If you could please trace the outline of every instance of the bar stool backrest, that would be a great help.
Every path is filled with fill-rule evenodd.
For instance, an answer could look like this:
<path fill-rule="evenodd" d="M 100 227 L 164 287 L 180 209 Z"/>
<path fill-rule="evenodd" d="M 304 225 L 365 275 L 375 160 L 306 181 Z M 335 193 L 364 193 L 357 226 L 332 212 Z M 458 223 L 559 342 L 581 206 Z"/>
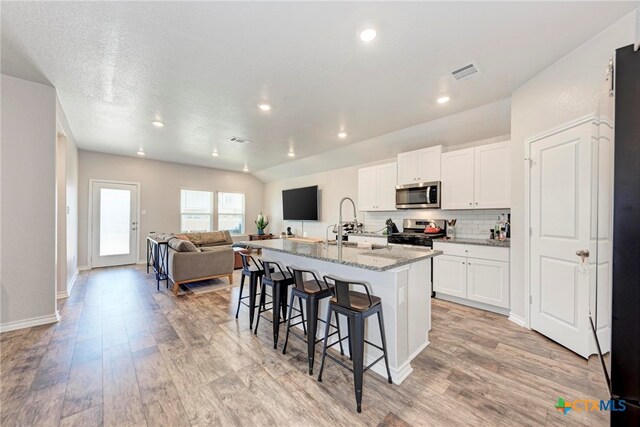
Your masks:
<path fill-rule="evenodd" d="M 285 279 L 286 275 L 283 270 L 281 266 L 278 262 L 274 261 L 262 260 L 261 262 L 263 266 L 265 278 L 268 280 L 272 280 L 271 274 L 274 272 L 276 267 Z"/>
<path fill-rule="evenodd" d="M 252 256 L 248 254 L 240 253 L 241 258 L 242 262 L 242 268 L 244 272 L 249 273 L 252 271 L 259 271 L 263 269 L 261 267 Z"/>
<path fill-rule="evenodd" d="M 294 279 L 294 284 L 295 288 L 301 291 L 305 292 L 304 281 L 304 274 L 311 274 L 314 280 L 321 290 L 327 289 L 325 282 L 325 287 L 319 280 L 316 275 L 314 271 L 302 269 L 297 267 L 291 266 L 287 266 L 287 269 L 291 274 Z"/>
<path fill-rule="evenodd" d="M 369 300 L 369 307 L 373 306 L 373 304 L 369 290 L 366 282 L 362 282 L 347 280 L 331 276 L 323 276 L 324 281 L 331 290 L 332 294 L 336 299 L 337 304 L 346 308 L 353 309 L 350 298 L 350 285 L 363 287 Z M 333 284 L 333 288 L 330 284 L 331 281 Z"/>

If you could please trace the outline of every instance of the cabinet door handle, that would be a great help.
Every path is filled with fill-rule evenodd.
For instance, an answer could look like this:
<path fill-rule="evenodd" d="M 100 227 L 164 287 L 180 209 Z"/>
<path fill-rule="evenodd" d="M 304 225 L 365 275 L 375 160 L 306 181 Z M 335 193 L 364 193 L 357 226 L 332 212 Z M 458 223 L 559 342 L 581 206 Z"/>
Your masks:
<path fill-rule="evenodd" d="M 465 265 L 465 262 L 462 262 L 462 265 Z"/>
<path fill-rule="evenodd" d="M 469 205 L 472 206 L 472 204 L 473 203 L 469 202 Z"/>

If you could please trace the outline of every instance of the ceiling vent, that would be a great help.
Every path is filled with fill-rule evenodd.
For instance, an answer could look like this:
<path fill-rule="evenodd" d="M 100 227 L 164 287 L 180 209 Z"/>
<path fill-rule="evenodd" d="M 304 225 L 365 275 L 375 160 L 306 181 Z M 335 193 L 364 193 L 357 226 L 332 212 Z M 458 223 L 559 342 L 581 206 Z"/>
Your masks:
<path fill-rule="evenodd" d="M 234 137 L 229 138 L 228 142 L 238 144 L 246 144 L 251 143 L 251 141 L 243 138 L 237 137 L 234 136 Z"/>
<path fill-rule="evenodd" d="M 451 72 L 452 76 L 457 80 L 461 80 L 469 78 L 480 72 L 476 64 L 471 63 Z"/>

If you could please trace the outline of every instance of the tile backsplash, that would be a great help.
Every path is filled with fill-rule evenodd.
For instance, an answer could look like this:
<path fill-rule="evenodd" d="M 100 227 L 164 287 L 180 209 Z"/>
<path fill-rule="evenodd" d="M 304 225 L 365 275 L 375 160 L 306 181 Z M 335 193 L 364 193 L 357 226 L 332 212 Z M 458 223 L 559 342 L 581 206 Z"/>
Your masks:
<path fill-rule="evenodd" d="M 363 221 L 365 231 L 376 231 L 384 228 L 386 219 L 391 218 L 402 232 L 402 219 L 457 219 L 455 230 L 455 236 L 459 238 L 489 238 L 490 230 L 494 228 L 498 216 L 504 214 L 505 222 L 510 211 L 509 209 L 489 209 L 485 210 L 477 209 L 472 210 L 412 210 L 381 212 L 365 212 Z"/>

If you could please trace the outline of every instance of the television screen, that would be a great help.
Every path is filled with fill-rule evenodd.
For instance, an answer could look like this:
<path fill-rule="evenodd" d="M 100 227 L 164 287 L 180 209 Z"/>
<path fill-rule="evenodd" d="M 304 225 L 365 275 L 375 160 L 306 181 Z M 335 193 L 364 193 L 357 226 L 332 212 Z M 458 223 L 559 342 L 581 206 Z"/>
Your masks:
<path fill-rule="evenodd" d="M 283 190 L 282 194 L 283 206 L 283 220 L 299 220 L 318 221 L 318 186 L 311 186 L 311 187 Z"/>

